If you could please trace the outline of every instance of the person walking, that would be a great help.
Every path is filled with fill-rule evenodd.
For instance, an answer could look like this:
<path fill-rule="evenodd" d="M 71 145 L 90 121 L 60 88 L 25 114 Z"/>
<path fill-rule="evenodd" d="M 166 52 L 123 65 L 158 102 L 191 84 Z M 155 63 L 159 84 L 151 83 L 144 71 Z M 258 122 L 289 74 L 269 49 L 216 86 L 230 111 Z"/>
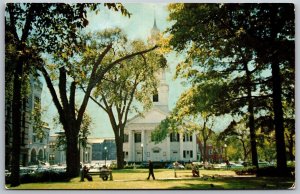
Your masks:
<path fill-rule="evenodd" d="M 154 181 L 155 179 L 154 173 L 153 168 L 154 170 L 153 164 L 151 160 L 149 160 L 149 174 L 147 180 L 149 180 L 150 176 L 151 175 L 153 179 Z"/>

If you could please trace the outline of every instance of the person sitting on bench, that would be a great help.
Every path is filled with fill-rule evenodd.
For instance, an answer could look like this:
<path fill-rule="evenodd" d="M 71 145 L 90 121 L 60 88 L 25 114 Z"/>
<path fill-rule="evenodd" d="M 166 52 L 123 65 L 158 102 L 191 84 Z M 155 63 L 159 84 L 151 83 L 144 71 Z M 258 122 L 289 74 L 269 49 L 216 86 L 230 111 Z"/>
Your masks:
<path fill-rule="evenodd" d="M 192 165 L 192 173 L 193 177 L 197 177 L 201 176 L 199 175 L 199 171 L 198 166 L 197 166 L 193 164 Z"/>

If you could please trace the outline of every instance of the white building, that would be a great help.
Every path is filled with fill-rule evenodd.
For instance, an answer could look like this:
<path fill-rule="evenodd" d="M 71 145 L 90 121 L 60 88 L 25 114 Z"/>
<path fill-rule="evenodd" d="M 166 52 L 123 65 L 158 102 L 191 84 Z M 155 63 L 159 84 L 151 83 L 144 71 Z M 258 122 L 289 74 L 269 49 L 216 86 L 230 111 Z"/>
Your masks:
<path fill-rule="evenodd" d="M 153 96 L 153 108 L 143 114 L 143 116 L 136 116 L 129 120 L 127 122 L 125 129 L 123 149 L 124 151 L 124 160 L 127 162 L 138 162 L 151 160 L 154 161 L 186 161 L 184 162 L 192 161 L 196 161 L 197 157 L 197 148 L 196 135 L 181 134 L 173 133 L 169 134 L 167 138 L 160 143 L 156 144 L 151 139 L 151 133 L 160 123 L 163 120 L 169 115 L 169 109 L 168 105 L 169 99 L 169 86 L 166 81 L 165 70 L 162 70 L 156 74 L 160 82 L 157 90 L 158 94 Z M 153 35 L 153 32 L 157 33 L 156 21 L 154 24 L 152 31 L 152 38 L 158 34 Z"/>

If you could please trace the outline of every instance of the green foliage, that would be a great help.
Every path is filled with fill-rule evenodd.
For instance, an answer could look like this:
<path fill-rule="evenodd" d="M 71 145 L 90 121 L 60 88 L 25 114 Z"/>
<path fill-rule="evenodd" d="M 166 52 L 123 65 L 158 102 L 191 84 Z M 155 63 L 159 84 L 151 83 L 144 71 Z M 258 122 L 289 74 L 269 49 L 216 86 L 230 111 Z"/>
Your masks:
<path fill-rule="evenodd" d="M 22 176 L 21 177 L 21 183 L 30 183 L 47 182 L 66 182 L 70 181 L 70 180 L 65 172 L 57 172 L 49 171 L 45 171 L 43 172 L 39 172 L 31 174 L 26 174 Z"/>
<path fill-rule="evenodd" d="M 151 140 L 153 140 L 156 144 L 162 142 L 168 136 L 170 132 L 174 132 L 174 131 L 178 130 L 178 125 L 179 123 L 171 117 L 167 117 L 166 119 L 162 120 L 158 126 L 151 132 Z"/>
<path fill-rule="evenodd" d="M 33 133 L 35 133 L 36 134 L 38 139 L 42 139 L 46 138 L 46 134 L 45 133 L 44 128 L 46 124 L 46 123 L 42 121 L 41 116 L 43 112 L 43 110 L 41 108 L 40 104 L 38 105 L 35 104 L 35 105 L 32 111 L 31 116 L 31 120 L 33 123 Z"/>
<path fill-rule="evenodd" d="M 222 115 L 228 113 L 240 120 L 239 116 L 248 115 L 250 132 L 251 141 L 256 143 L 255 128 L 253 120 L 254 115 L 258 118 L 268 116 L 275 116 L 277 133 L 277 149 L 281 154 L 276 155 L 281 164 L 285 163 L 284 144 L 282 130 L 281 99 L 289 98 L 292 105 L 294 101 L 293 93 L 294 87 L 293 75 L 294 69 L 294 6 L 290 4 L 275 4 L 269 5 L 263 4 L 169 4 L 170 20 L 175 22 L 167 31 L 170 35 L 169 45 L 177 51 L 186 53 L 186 60 L 177 66 L 176 76 L 186 79 L 192 86 L 182 97 L 180 101 L 182 115 L 187 113 L 198 114 L 204 111 L 218 115 Z M 256 160 L 256 146 L 251 143 L 253 160 Z M 281 73 L 288 76 L 287 80 L 283 80 L 276 83 Z M 290 150 L 293 150 L 292 134 L 289 138 Z M 268 146 L 267 142 L 263 146 Z M 289 16 L 285 15 L 291 12 Z"/>
<path fill-rule="evenodd" d="M 139 40 L 128 41 L 125 35 L 119 29 L 115 29 L 119 38 L 113 42 L 114 49 L 108 52 L 103 61 L 109 65 L 117 61 L 116 65 L 112 66 L 109 72 L 104 75 L 104 79 L 100 82 L 97 82 L 96 88 L 91 97 L 97 105 L 101 107 L 108 115 L 114 132 L 117 145 L 122 144 L 124 133 L 124 128 L 128 119 L 128 115 L 136 113 L 141 114 L 141 109 L 146 112 L 152 106 L 151 95 L 155 93 L 158 83 L 158 81 L 155 74 L 162 68 L 166 68 L 166 61 L 162 55 L 155 51 L 156 46 L 152 47 Z M 98 49 L 95 49 L 99 44 L 96 39 L 91 39 L 89 43 L 94 46 L 88 50 L 87 55 L 84 56 L 84 60 L 89 58 L 86 57 L 97 58 Z M 123 153 L 123 148 L 118 145 L 117 151 L 118 168 L 122 168 L 124 157 L 119 153 Z"/>
<path fill-rule="evenodd" d="M 234 170 L 237 175 L 256 175 L 257 171 L 257 168 L 254 166 L 248 166 L 250 167 L 246 167 L 242 169 L 236 169 Z"/>

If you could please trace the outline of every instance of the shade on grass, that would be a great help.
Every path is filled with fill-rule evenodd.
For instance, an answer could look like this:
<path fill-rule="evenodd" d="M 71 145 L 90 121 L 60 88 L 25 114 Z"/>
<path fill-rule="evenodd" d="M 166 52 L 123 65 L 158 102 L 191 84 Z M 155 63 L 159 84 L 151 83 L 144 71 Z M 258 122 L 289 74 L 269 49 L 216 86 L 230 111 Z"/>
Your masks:
<path fill-rule="evenodd" d="M 97 175 L 93 175 L 93 182 L 80 182 L 80 178 L 73 178 L 70 182 L 56 183 L 34 183 L 24 184 L 12 189 L 86 189 L 97 189 L 101 190 L 106 189 L 198 189 L 202 190 L 211 189 L 287 189 L 291 187 L 294 181 L 291 179 L 271 177 L 266 178 L 262 177 L 237 177 L 233 171 L 219 170 L 200 170 L 201 178 L 193 178 L 191 175 L 191 170 L 177 170 L 176 172 L 177 178 L 174 177 L 174 170 L 166 169 L 155 169 L 155 175 L 157 180 L 146 180 L 148 173 L 147 169 L 130 169 L 126 170 L 113 170 L 113 181 L 104 181 Z"/>

